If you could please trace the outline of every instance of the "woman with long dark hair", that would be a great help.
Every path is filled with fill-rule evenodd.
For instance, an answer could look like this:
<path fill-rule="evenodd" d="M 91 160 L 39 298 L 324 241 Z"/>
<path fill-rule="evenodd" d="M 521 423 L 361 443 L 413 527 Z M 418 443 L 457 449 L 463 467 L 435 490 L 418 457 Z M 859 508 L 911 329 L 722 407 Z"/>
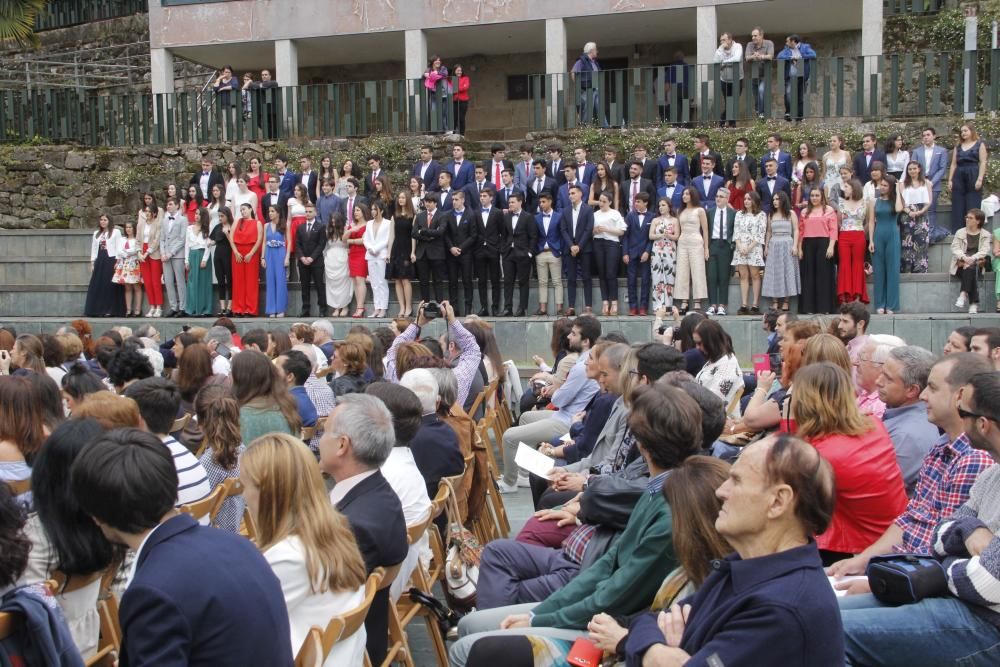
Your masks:
<path fill-rule="evenodd" d="M 240 426 L 243 442 L 247 443 L 266 433 L 281 432 L 298 436 L 301 425 L 297 404 L 277 369 L 266 355 L 255 350 L 243 350 L 232 360 L 232 392 L 240 408 Z"/>
<path fill-rule="evenodd" d="M 197 217 L 197 211 L 209 202 L 206 202 L 199 186 L 194 184 L 190 184 L 187 189 L 183 201 L 180 208 L 187 218 L 189 224 L 195 224 Z"/>
<path fill-rule="evenodd" d="M 121 232 L 111 223 L 108 215 L 102 214 L 99 218 L 97 229 L 93 232 L 90 257 L 92 273 L 87 292 L 84 310 L 85 317 L 123 317 L 125 313 L 124 291 L 122 286 L 113 283 L 117 255 L 121 241 Z"/>
<path fill-rule="evenodd" d="M 820 187 L 810 191 L 809 202 L 799 221 L 798 254 L 800 258 L 800 272 L 802 284 L 802 290 L 799 301 L 799 312 L 803 314 L 812 313 L 829 313 L 833 311 L 835 300 L 834 264 L 833 259 L 839 224 L 836 212 L 828 205 L 825 192 Z"/>
<path fill-rule="evenodd" d="M 365 316 L 365 303 L 367 291 L 368 264 L 366 258 L 366 250 L 364 244 L 364 236 L 370 214 L 370 210 L 365 203 L 356 203 L 353 211 L 349 212 L 351 216 L 351 221 L 346 230 L 346 241 L 348 245 L 348 270 L 353 284 L 356 309 L 351 318 L 361 318 Z"/>
<path fill-rule="evenodd" d="M 388 308 L 389 290 L 386 275 L 387 262 L 389 255 L 389 240 L 393 222 L 385 218 L 386 207 L 381 198 L 376 198 L 372 203 L 371 209 L 372 219 L 367 221 L 365 231 L 362 238 L 366 253 L 366 259 L 368 267 L 368 278 L 372 288 L 374 312 L 370 317 L 384 317 Z M 380 175 L 376 182 L 381 182 L 386 176 Z"/>
<path fill-rule="evenodd" d="M 890 176 L 881 179 L 878 188 L 878 196 L 868 209 L 868 222 L 869 250 L 873 267 L 874 292 L 873 301 L 878 314 L 893 313 L 899 310 L 900 234 L 897 222 L 897 205 L 896 180 Z"/>
<path fill-rule="evenodd" d="M 597 209 L 600 205 L 599 198 L 602 193 L 608 193 L 613 207 L 616 211 L 620 210 L 620 197 L 619 184 L 613 179 L 607 163 L 603 162 L 598 162 L 596 166 L 594 179 L 591 184 L 587 203 Z"/>
<path fill-rule="evenodd" d="M 211 230 L 209 235 L 212 245 L 213 268 L 218 286 L 220 311 L 216 314 L 220 317 L 229 317 L 233 316 L 232 305 L 232 237 L 234 221 L 232 211 L 227 207 L 220 207 L 218 211 L 218 224 Z"/>
<path fill-rule="evenodd" d="M 150 308 L 145 317 L 160 317 L 163 300 L 162 263 L 159 250 L 162 210 L 158 208 L 154 195 L 150 191 L 143 194 L 144 204 L 138 215 L 136 233 L 140 245 L 139 264 L 142 281 Z"/>
<path fill-rule="evenodd" d="M 351 283 L 348 267 L 348 248 L 344 216 L 338 212 L 334 212 L 327 226 L 327 242 L 324 252 L 324 266 L 327 303 L 331 311 L 331 315 L 337 317 L 347 317 L 352 294 Z"/>
<path fill-rule="evenodd" d="M 240 430 L 240 410 L 228 387 L 218 384 L 204 386 L 195 396 L 193 408 L 202 434 L 202 454 L 199 460 L 205 469 L 213 490 L 227 479 L 238 477 L 240 471 L 239 460 L 245 449 Z M 246 499 L 240 494 L 227 499 L 223 503 L 215 522 L 216 527 L 238 534 Z"/>
<path fill-rule="evenodd" d="M 928 269 L 928 259 L 930 228 L 928 213 L 933 196 L 931 181 L 925 177 L 922 164 L 912 159 L 906 166 L 906 175 L 902 182 L 902 186 L 896 189 L 896 210 L 906 215 L 901 217 L 901 273 L 926 273 Z"/>
<path fill-rule="evenodd" d="M 768 219 L 767 236 L 765 244 L 765 268 L 762 289 L 762 296 L 773 299 L 772 308 L 777 311 L 779 300 L 782 300 L 781 310 L 785 312 L 789 311 L 789 298 L 799 294 L 801 290 L 799 267 L 797 259 L 798 235 L 798 219 L 792 208 L 787 194 L 781 191 L 774 193 L 772 199 L 772 209 Z"/>
<path fill-rule="evenodd" d="M 677 255 L 674 297 L 682 301 L 681 312 L 687 312 L 689 301 L 693 296 L 695 310 L 700 309 L 700 300 L 708 298 L 706 266 L 709 255 L 709 234 L 706 214 L 700 203 L 698 191 L 692 186 L 686 186 L 683 191 L 682 197 L 683 207 L 678 216 L 680 227 L 679 237 L 677 243 Z"/>
<path fill-rule="evenodd" d="M 254 216 L 253 208 L 247 203 L 240 207 L 240 220 L 236 223 L 230 239 L 233 247 L 233 298 L 232 303 L 234 314 L 238 317 L 256 316 L 258 312 L 259 272 L 260 252 L 264 234 L 263 226 Z"/>
<path fill-rule="evenodd" d="M 839 304 L 855 300 L 865 303 L 869 302 L 864 271 L 865 249 L 865 227 L 869 217 L 867 204 L 863 198 L 863 185 L 856 179 L 851 179 L 846 185 L 837 207 L 840 219 L 838 235 L 838 254 L 837 291 Z"/>
<path fill-rule="evenodd" d="M 209 214 L 206 208 L 199 208 L 196 212 L 196 221 L 187 227 L 185 249 L 185 267 L 188 271 L 187 280 L 187 301 L 186 311 L 193 316 L 203 316 L 210 315 L 212 311 L 212 277 L 211 258 L 213 249 L 209 235 Z"/>
<path fill-rule="evenodd" d="M 44 440 L 43 419 L 40 406 L 33 400 L 29 380 L 23 377 L 9 376 L 0 376 L 0 482 L 11 481 L 23 481 L 30 477 L 32 464 Z M 31 491 L 18 495 L 19 500 L 27 506 L 31 504 Z"/>
<path fill-rule="evenodd" d="M 412 237 L 412 225 L 415 214 L 410 197 L 405 191 L 400 191 L 397 196 L 395 209 L 390 230 L 389 246 L 390 250 L 387 277 L 394 281 L 396 294 L 400 309 L 397 317 L 409 317 L 412 312 L 412 281 L 415 276 L 414 264 L 415 260 L 414 254 L 416 242 Z"/>
<path fill-rule="evenodd" d="M 901 134 L 897 133 L 893 133 L 887 139 L 885 144 L 886 162 L 886 166 L 887 174 L 893 176 L 899 181 L 903 176 L 907 165 L 910 161 L 910 153 L 904 147 L 904 140 Z"/>
<path fill-rule="evenodd" d="M 266 297 L 265 312 L 268 317 L 284 317 L 288 306 L 287 275 L 291 253 L 285 218 L 280 208 L 275 202 L 268 207 L 268 222 L 265 229 L 265 249 L 261 259 L 261 266 L 265 268 L 266 286 Z"/>
<path fill-rule="evenodd" d="M 739 403 L 734 400 L 743 388 L 744 382 L 740 366 L 733 349 L 732 339 L 716 320 L 704 320 L 697 327 L 694 334 L 695 343 L 703 352 L 706 358 L 706 363 L 696 376 L 695 380 L 721 398 L 732 416 L 739 416 Z"/>

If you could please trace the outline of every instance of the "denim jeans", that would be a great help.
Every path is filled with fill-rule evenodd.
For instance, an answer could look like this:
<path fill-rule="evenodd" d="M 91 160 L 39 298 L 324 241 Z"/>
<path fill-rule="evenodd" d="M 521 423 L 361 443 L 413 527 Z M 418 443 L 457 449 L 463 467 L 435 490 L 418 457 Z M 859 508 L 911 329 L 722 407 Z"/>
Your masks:
<path fill-rule="evenodd" d="M 757 114 L 762 115 L 765 113 L 765 79 L 754 79 L 752 82 L 752 86 L 754 90 L 754 96 L 755 110 Z"/>
<path fill-rule="evenodd" d="M 449 655 L 451 667 L 464 667 L 473 643 L 481 637 L 492 635 L 537 635 L 546 637 L 573 640 L 588 633 L 583 630 L 556 628 L 529 627 L 506 630 L 499 630 L 500 623 L 509 615 L 529 613 L 538 603 L 527 603 L 474 612 L 460 619 L 458 629 L 459 639 L 450 646 Z"/>
<path fill-rule="evenodd" d="M 928 598 L 915 604 L 892 607 L 882 605 L 870 594 L 844 597 L 840 602 L 845 639 L 846 665 L 906 665 L 910 667 L 933 667 L 949 664 L 971 667 L 981 665 L 985 667 L 1000 664 L 1000 630 L 971 610 L 969 606 L 953 597 Z"/>
<path fill-rule="evenodd" d="M 608 122 L 601 109 L 601 104 L 598 90 L 594 87 L 581 89 L 579 107 L 580 124 L 591 124 L 599 122 L 603 128 L 608 128 Z"/>
<path fill-rule="evenodd" d="M 788 77 L 785 82 L 785 92 L 784 96 L 785 114 L 786 117 L 793 117 L 797 120 L 802 120 L 804 113 L 804 108 L 805 80 L 801 77 Z M 792 86 L 795 85 L 794 101 Z M 793 112 L 793 102 L 795 107 Z"/>

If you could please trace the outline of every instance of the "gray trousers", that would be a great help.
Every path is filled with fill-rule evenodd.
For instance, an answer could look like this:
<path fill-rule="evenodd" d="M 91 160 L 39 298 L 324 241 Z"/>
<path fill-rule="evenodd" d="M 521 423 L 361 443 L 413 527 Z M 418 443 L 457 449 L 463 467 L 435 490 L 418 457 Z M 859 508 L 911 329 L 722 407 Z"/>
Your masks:
<path fill-rule="evenodd" d="M 520 441 L 531 447 L 537 449 L 539 444 L 560 437 L 568 432 L 569 428 L 564 423 L 553 417 L 554 412 L 546 410 L 524 412 L 520 419 L 520 425 L 510 427 L 505 431 L 502 439 L 504 467 L 503 478 L 507 484 L 512 486 L 517 483 L 518 473 L 518 467 L 515 461 L 516 451 Z"/>
<path fill-rule="evenodd" d="M 186 306 L 186 288 L 185 267 L 184 256 L 174 255 L 168 260 L 164 259 L 162 263 L 163 267 L 164 282 L 166 286 L 168 300 L 171 310 L 184 311 Z"/>
<path fill-rule="evenodd" d="M 532 635 L 571 640 L 587 635 L 587 630 L 582 630 L 547 627 L 529 627 L 506 630 L 499 630 L 501 622 L 509 615 L 530 612 L 538 603 L 528 603 L 472 612 L 460 620 L 458 628 L 459 638 L 449 649 L 450 667 L 465 667 L 470 650 L 475 641 L 482 637 L 492 635 Z"/>

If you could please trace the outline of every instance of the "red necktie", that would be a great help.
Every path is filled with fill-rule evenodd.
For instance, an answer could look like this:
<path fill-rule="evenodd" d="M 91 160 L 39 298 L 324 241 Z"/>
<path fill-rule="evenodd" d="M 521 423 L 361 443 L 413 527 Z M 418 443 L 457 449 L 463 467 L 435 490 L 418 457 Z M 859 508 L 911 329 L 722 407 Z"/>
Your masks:
<path fill-rule="evenodd" d="M 494 184 L 497 185 L 501 182 L 501 168 L 500 163 L 495 163 L 495 167 Z"/>
<path fill-rule="evenodd" d="M 639 185 L 638 181 L 633 181 L 632 187 L 631 200 L 631 204 L 630 208 L 634 208 L 635 204 L 635 199 L 639 189 Z"/>

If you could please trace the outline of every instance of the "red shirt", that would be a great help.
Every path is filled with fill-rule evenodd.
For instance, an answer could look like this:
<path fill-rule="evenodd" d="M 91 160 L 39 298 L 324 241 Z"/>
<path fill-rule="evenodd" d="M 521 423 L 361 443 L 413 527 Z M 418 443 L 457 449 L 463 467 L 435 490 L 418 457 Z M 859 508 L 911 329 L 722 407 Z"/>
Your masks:
<path fill-rule="evenodd" d="M 454 95 L 454 100 L 459 101 L 469 101 L 470 78 L 464 75 L 458 78 L 458 90 Z"/>
<path fill-rule="evenodd" d="M 828 529 L 816 538 L 819 549 L 858 554 L 875 542 L 895 519 L 906 509 L 907 501 L 902 476 L 891 440 L 881 421 L 873 420 L 874 428 L 859 436 L 834 435 L 821 437 L 811 441 L 816 448 L 832 465 L 836 479 L 836 499 L 834 515 Z"/>

